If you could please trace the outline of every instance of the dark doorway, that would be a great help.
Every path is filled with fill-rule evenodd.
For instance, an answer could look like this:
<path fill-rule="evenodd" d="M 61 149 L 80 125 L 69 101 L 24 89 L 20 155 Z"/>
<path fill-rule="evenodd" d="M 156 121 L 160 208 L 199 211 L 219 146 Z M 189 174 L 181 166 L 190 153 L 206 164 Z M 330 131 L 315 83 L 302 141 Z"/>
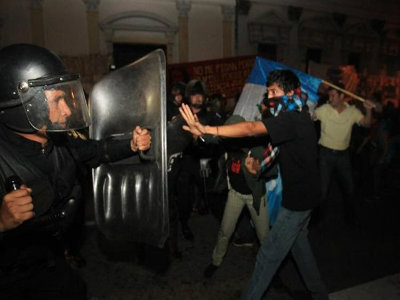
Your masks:
<path fill-rule="evenodd" d="M 390 55 L 386 56 L 386 62 L 387 72 L 388 76 L 396 76 L 396 73 L 399 69 L 400 71 L 400 55 L 396 56 L 395 56 Z"/>
<path fill-rule="evenodd" d="M 361 71 L 360 70 L 360 58 L 361 54 L 357 52 L 350 52 L 348 56 L 348 64 L 354 66 L 357 72 Z"/>
<path fill-rule="evenodd" d="M 257 48 L 258 54 L 259 56 L 275 61 L 277 60 L 277 47 L 275 44 L 261 43 L 259 44 L 258 45 L 258 50 Z"/>
<path fill-rule="evenodd" d="M 322 50 L 318 48 L 308 48 L 306 54 L 306 67 L 305 72 L 309 73 L 308 72 L 309 68 L 309 62 L 312 61 L 316 62 L 317 63 L 321 63 Z"/>
<path fill-rule="evenodd" d="M 308 48 L 307 50 L 306 57 L 306 61 L 311 60 L 317 63 L 319 63 L 321 62 L 322 50 L 318 48 Z"/>
<path fill-rule="evenodd" d="M 119 68 L 135 61 L 153 51 L 157 49 L 162 49 L 166 53 L 166 45 L 148 44 L 142 44 L 120 43 L 113 43 L 113 59 L 115 68 Z"/>

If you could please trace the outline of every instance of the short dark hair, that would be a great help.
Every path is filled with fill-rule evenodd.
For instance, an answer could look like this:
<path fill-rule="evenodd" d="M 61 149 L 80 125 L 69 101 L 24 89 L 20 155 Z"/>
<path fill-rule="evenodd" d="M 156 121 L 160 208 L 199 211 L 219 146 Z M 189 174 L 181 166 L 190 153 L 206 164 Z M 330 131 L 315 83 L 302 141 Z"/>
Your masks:
<path fill-rule="evenodd" d="M 280 70 L 274 70 L 269 73 L 267 77 L 266 86 L 268 87 L 275 83 L 286 93 L 293 91 L 300 87 L 300 82 L 297 76 L 293 71 L 287 69 L 284 69 Z"/>
<path fill-rule="evenodd" d="M 331 83 L 334 85 L 344 90 L 345 90 L 345 85 L 341 82 L 333 82 L 335 83 Z M 342 94 L 343 94 L 343 92 L 339 90 L 332 86 L 328 86 L 328 91 L 335 90 L 336 90 L 339 95 Z"/>

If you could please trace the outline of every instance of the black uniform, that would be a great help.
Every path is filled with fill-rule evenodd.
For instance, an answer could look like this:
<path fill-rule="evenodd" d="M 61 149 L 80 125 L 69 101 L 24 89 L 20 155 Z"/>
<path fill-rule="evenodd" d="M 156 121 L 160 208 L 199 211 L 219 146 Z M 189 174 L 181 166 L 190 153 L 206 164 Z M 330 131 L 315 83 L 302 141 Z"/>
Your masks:
<path fill-rule="evenodd" d="M 56 133 L 50 134 L 47 144 L 42 148 L 41 144 L 27 139 L 16 134 L 4 126 L 0 124 L 0 174 L 2 178 L 0 186 L 1 200 L 6 193 L 4 182 L 6 177 L 12 175 L 18 175 L 24 184 L 31 188 L 35 214 L 35 218 L 14 229 L 1 233 L 0 250 L 0 299 L 85 299 L 86 295 L 84 283 L 67 264 L 64 257 L 64 246 L 63 234 L 67 229 L 73 217 L 73 206 L 67 205 L 81 201 L 82 190 L 79 179 L 79 169 L 84 165 L 91 167 L 95 167 L 102 163 L 121 159 L 132 155 L 129 140 L 120 141 L 110 140 L 98 141 L 75 138 L 66 133 Z M 55 216 L 67 206 L 69 215 L 61 222 L 51 222 L 47 221 L 38 225 L 31 224 L 36 220 L 45 216 Z"/>
<path fill-rule="evenodd" d="M 200 205 L 205 206 L 199 208 L 206 210 L 208 209 L 207 204 L 204 199 L 202 184 L 203 185 L 202 179 L 200 176 L 200 158 L 218 158 L 222 152 L 219 145 L 207 145 L 199 140 L 185 149 L 182 160 L 182 169 L 179 177 L 178 203 L 180 222 L 181 220 L 184 232 L 192 209 L 192 199 L 197 196 L 200 198 Z M 197 115 L 201 123 L 213 126 L 222 125 L 223 121 L 214 113 L 210 113 L 203 109 Z M 196 194 L 196 186 L 198 191 Z"/>

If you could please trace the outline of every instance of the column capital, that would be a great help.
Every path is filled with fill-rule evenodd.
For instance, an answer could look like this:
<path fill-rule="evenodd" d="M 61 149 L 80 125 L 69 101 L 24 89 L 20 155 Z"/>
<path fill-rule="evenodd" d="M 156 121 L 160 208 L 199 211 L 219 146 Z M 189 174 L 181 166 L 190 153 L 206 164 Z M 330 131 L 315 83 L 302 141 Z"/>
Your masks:
<path fill-rule="evenodd" d="M 175 39 L 175 34 L 177 34 L 173 31 L 169 31 L 165 32 L 165 33 L 168 40 L 169 41 L 173 41 L 174 37 Z"/>
<path fill-rule="evenodd" d="M 188 17 L 188 13 L 190 12 L 192 3 L 191 4 L 191 0 L 176 0 L 176 7 L 179 12 L 179 16 L 184 17 Z"/>
<path fill-rule="evenodd" d="M 43 0 L 30 0 L 30 8 L 33 9 L 42 9 L 43 7 Z"/>
<path fill-rule="evenodd" d="M 223 17 L 224 21 L 232 21 L 234 20 L 235 12 L 235 8 L 234 6 L 226 5 L 221 5 L 221 10 Z"/>
<path fill-rule="evenodd" d="M 84 3 L 86 7 L 86 10 L 89 11 L 97 11 L 101 0 L 82 0 Z"/>

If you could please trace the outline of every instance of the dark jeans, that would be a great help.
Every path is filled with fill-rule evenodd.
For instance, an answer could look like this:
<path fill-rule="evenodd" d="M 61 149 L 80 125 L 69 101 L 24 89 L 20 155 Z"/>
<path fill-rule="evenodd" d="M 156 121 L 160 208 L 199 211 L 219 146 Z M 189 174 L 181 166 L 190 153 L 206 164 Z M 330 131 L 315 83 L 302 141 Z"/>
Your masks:
<path fill-rule="evenodd" d="M 191 214 L 193 206 L 196 202 L 196 198 L 200 198 L 199 202 L 203 202 L 204 196 L 202 190 L 202 179 L 200 176 L 200 167 L 199 158 L 189 155 L 184 155 L 181 161 L 182 167 L 179 176 L 177 180 L 177 203 L 181 224 L 187 224 Z"/>
<path fill-rule="evenodd" d="M 348 150 L 340 151 L 332 150 L 321 146 L 319 154 L 322 201 L 322 208 L 327 200 L 330 185 L 332 181 L 333 175 L 335 175 L 342 189 L 345 208 L 345 216 L 351 218 L 354 216 L 355 205 L 354 198 L 354 185 L 353 181 L 352 168 L 350 160 L 349 152 Z"/>
<path fill-rule="evenodd" d="M 182 159 L 178 157 L 174 161 L 170 167 L 170 169 L 168 172 L 168 195 L 170 232 L 169 237 L 169 242 L 170 250 L 174 253 L 178 253 L 178 237 L 177 239 L 178 231 L 178 225 L 180 214 L 179 208 L 182 208 L 178 204 L 178 197 L 177 193 L 178 185 L 178 179 L 181 173 L 182 163 Z"/>
<path fill-rule="evenodd" d="M 311 210 L 301 211 L 293 211 L 282 207 L 280 210 L 274 225 L 266 239 L 264 241 L 257 254 L 255 266 L 250 280 L 242 296 L 242 300 L 256 300 L 260 299 L 269 285 L 274 275 L 282 262 L 289 252 L 291 252 L 306 285 L 312 295 L 313 299 L 329 299 L 326 287 L 321 279 L 318 267 L 313 254 L 308 238 L 308 230 L 307 228 L 310 217 Z"/>

